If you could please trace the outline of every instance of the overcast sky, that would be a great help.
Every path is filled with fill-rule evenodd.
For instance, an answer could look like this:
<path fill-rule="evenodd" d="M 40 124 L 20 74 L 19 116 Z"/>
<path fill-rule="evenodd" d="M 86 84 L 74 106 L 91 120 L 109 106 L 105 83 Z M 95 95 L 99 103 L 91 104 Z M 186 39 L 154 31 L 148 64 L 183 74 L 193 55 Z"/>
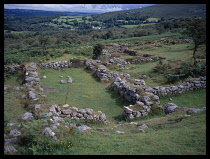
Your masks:
<path fill-rule="evenodd" d="M 143 7 L 148 6 L 153 4 L 4 4 L 4 8 L 7 9 L 32 9 L 37 10 L 56 11 L 61 11 L 80 12 L 96 12 L 100 13 L 107 12 L 125 10 L 130 9 L 134 9 Z"/>

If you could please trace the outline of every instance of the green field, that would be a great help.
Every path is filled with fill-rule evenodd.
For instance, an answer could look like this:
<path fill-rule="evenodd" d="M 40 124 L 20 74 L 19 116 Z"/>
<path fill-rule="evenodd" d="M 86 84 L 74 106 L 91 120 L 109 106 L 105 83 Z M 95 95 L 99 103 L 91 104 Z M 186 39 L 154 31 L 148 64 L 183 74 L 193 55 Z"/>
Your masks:
<path fill-rule="evenodd" d="M 145 133 L 139 131 L 135 125 L 131 125 L 129 121 L 124 120 L 122 114 L 123 110 L 122 107 L 130 104 L 108 89 L 109 83 L 103 83 L 92 77 L 91 73 L 81 68 L 64 68 L 60 70 L 48 69 L 40 69 L 40 77 L 46 76 L 47 78 L 40 81 L 43 88 L 44 88 L 47 99 L 44 104 L 49 105 L 59 105 L 62 109 L 62 105 L 66 104 L 80 108 L 91 108 L 95 111 L 101 111 L 106 114 L 107 120 L 107 124 L 97 123 L 92 123 L 76 122 L 79 124 L 85 124 L 92 128 L 81 134 L 77 129 L 72 129 L 66 128 L 62 123 L 57 129 L 53 130 L 59 139 L 63 141 L 63 146 L 60 141 L 49 140 L 47 137 L 39 137 L 35 136 L 36 142 L 29 147 L 25 146 L 25 142 L 21 141 L 13 145 L 19 151 L 12 154 L 23 155 L 29 154 L 42 155 L 206 155 L 206 111 L 196 114 L 192 114 L 188 117 L 184 117 L 180 122 L 171 122 L 178 120 L 183 112 L 176 112 L 165 116 L 164 112 L 154 115 L 150 115 L 132 120 L 140 124 L 147 124 L 149 128 L 145 129 Z M 149 44 L 147 49 L 142 49 L 141 45 L 133 45 L 129 48 L 143 53 L 147 53 L 164 57 L 163 63 L 173 62 L 178 60 L 187 61 L 191 61 L 192 53 L 190 42 L 185 44 L 167 45 L 157 45 Z M 159 61 L 142 64 L 131 64 L 127 66 L 133 68 L 126 70 L 115 69 L 111 70 L 130 74 L 134 78 L 140 78 L 140 75 L 145 74 L 149 77 L 144 79 L 147 86 L 168 86 L 172 85 L 163 82 L 164 78 L 163 74 L 158 74 L 151 71 L 158 63 Z M 5 124 L 11 122 L 15 122 L 19 123 L 21 115 L 26 112 L 21 96 L 24 92 L 11 90 L 4 95 L 4 118 Z M 206 90 L 204 89 L 176 96 L 168 96 L 160 99 L 161 105 L 168 103 L 174 103 L 178 106 L 192 108 L 201 108 L 206 106 Z M 180 37 L 182 35 L 175 33 L 164 33 L 166 34 L 123 39 L 109 40 L 101 42 L 104 44 L 122 42 L 130 44 L 139 41 L 151 41 L 161 39 L 168 39 Z M 55 59 L 51 59 L 45 62 L 54 61 L 59 61 L 68 60 L 74 57 L 84 59 L 89 57 L 71 52 Z M 4 83 L 6 85 L 21 86 L 16 80 L 19 75 L 11 75 Z M 61 84 L 59 80 L 67 80 L 68 76 L 72 77 L 74 83 Z M 39 125 L 31 131 L 37 135 L 44 129 Z M 94 45 L 94 43 L 75 46 L 79 50 L 87 49 L 84 45 Z M 6 127 L 4 129 L 6 133 L 9 133 L 10 128 Z M 98 131 L 97 128 L 102 128 L 106 131 Z M 128 58 L 128 55 L 123 54 L 121 57 Z M 123 131 L 123 134 L 119 134 L 115 131 Z M 71 142 L 73 144 L 68 147 L 67 142 Z M 64 48 L 60 51 L 68 50 L 70 48 Z M 173 85 L 179 85 L 180 81 Z M 24 132 L 23 136 L 28 136 Z M 172 101 L 168 100 L 172 97 Z M 120 126 L 118 124 L 125 124 Z"/>

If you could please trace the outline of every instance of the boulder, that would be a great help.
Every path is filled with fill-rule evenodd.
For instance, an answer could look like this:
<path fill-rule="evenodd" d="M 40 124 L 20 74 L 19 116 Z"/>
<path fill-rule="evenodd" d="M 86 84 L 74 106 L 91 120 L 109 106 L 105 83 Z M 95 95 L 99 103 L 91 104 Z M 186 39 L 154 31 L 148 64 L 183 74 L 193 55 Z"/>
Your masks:
<path fill-rule="evenodd" d="M 22 116 L 22 120 L 29 120 L 33 118 L 32 113 L 28 112 L 24 113 Z"/>
<path fill-rule="evenodd" d="M 20 136 L 21 134 L 21 132 L 16 129 L 12 129 L 11 131 L 10 129 L 10 134 L 8 135 L 16 136 Z"/>
<path fill-rule="evenodd" d="M 7 144 L 12 144 L 18 141 L 18 138 L 14 137 L 16 138 L 4 139 L 4 142 Z"/>
<path fill-rule="evenodd" d="M 17 150 L 12 146 L 8 146 L 4 147 L 4 152 L 17 152 Z"/>
<path fill-rule="evenodd" d="M 175 109 L 179 108 L 180 107 L 173 103 L 168 103 L 164 105 L 164 110 L 165 114 L 167 114 L 171 113 L 175 111 Z"/>
<path fill-rule="evenodd" d="M 50 128 L 46 127 L 45 129 L 41 134 L 41 135 L 46 136 L 52 137 L 54 140 L 57 140 L 57 136 L 56 138 L 55 134 Z"/>
<path fill-rule="evenodd" d="M 77 128 L 82 132 L 86 131 L 84 130 L 92 129 L 86 125 L 82 125 Z"/>

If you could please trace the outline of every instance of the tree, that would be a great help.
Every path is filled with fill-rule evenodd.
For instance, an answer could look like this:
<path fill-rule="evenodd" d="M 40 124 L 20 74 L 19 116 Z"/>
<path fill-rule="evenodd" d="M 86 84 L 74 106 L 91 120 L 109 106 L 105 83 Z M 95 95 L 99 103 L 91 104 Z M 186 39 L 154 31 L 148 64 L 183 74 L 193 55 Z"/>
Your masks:
<path fill-rule="evenodd" d="M 185 34 L 192 38 L 193 40 L 194 45 L 193 52 L 194 65 L 198 64 L 197 63 L 195 54 L 197 50 L 197 49 L 200 45 L 205 44 L 206 46 L 206 18 L 199 18 L 194 17 L 187 19 L 187 21 L 186 22 L 182 22 L 181 25 L 182 26 L 186 28 L 182 33 L 183 34 Z"/>
<path fill-rule="evenodd" d="M 102 49 L 103 51 L 104 47 L 102 44 L 99 43 L 95 45 L 93 49 L 93 54 L 92 59 L 94 59 L 94 60 L 98 59 L 101 54 L 102 54 Z"/>
<path fill-rule="evenodd" d="M 49 42 L 49 38 L 50 37 L 46 36 L 41 35 L 41 37 L 40 35 L 38 39 L 40 44 L 42 48 L 42 55 L 45 55 L 46 46 Z"/>

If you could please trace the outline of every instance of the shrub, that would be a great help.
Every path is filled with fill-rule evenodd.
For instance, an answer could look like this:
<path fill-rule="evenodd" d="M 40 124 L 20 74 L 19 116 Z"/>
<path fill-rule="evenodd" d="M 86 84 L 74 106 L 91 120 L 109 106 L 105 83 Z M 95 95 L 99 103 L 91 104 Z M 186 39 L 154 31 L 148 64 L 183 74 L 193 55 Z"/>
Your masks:
<path fill-rule="evenodd" d="M 105 47 L 101 44 L 99 43 L 95 45 L 93 49 L 93 54 L 92 59 L 94 59 L 95 60 L 99 58 L 102 53 L 102 51 L 104 48 Z"/>

